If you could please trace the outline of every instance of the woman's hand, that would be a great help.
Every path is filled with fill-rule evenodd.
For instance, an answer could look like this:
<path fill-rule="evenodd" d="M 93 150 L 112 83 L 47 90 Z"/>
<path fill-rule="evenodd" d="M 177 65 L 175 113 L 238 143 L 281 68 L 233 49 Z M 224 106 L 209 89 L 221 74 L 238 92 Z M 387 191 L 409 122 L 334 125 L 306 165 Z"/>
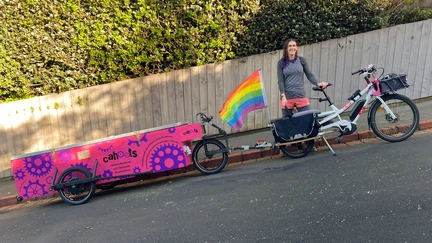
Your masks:
<path fill-rule="evenodd" d="M 282 102 L 282 107 L 285 107 L 286 105 L 287 100 L 285 96 L 286 95 L 283 95 L 281 100 Z"/>
<path fill-rule="evenodd" d="M 286 105 L 286 99 L 284 95 L 282 98 L 282 106 L 285 107 Z"/>
<path fill-rule="evenodd" d="M 316 85 L 322 88 L 323 89 L 325 89 L 328 85 L 328 83 L 326 82 L 320 82 Z"/>

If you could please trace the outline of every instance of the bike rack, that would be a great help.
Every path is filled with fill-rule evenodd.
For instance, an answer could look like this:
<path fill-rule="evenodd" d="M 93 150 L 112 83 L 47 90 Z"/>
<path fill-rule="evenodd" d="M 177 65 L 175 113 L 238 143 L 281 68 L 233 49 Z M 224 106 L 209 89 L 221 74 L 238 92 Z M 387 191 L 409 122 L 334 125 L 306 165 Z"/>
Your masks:
<path fill-rule="evenodd" d="M 318 136 L 298 140 L 294 140 L 289 142 L 279 143 L 272 144 L 264 141 L 264 142 L 260 144 L 262 146 L 256 146 L 258 145 L 252 146 L 246 145 L 235 147 L 231 147 L 230 150 L 243 150 L 262 149 L 269 148 L 273 149 L 278 147 L 280 146 L 296 144 L 296 143 L 309 141 L 312 140 L 323 140 L 328 148 L 332 152 L 333 156 L 337 155 L 332 147 L 328 142 L 326 138 L 322 135 L 318 135 Z"/>

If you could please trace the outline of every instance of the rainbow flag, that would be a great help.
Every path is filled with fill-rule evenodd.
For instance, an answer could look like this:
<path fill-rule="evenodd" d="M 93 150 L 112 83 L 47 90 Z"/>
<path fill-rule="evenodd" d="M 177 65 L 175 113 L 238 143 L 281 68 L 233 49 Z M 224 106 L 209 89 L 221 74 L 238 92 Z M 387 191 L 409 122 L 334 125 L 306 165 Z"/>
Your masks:
<path fill-rule="evenodd" d="M 222 120 L 226 122 L 231 126 L 234 131 L 239 130 L 243 125 L 246 114 L 250 112 L 255 110 L 260 109 L 267 107 L 265 94 L 263 86 L 261 82 L 262 76 L 261 71 L 262 70 L 258 69 L 251 75 L 240 84 L 232 91 L 223 105 L 221 110 L 218 113 Z"/>

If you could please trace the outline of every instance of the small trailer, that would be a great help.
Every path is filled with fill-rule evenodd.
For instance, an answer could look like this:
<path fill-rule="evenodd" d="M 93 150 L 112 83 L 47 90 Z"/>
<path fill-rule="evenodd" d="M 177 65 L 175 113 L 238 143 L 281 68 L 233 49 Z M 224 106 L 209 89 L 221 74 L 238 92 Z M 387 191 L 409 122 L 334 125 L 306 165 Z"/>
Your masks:
<path fill-rule="evenodd" d="M 57 191 L 61 198 L 66 202 L 76 205 L 88 202 L 95 192 L 96 188 L 110 188 L 116 181 L 142 174 L 156 173 L 186 167 L 191 164 L 191 157 L 192 141 L 202 137 L 201 123 L 177 123 L 169 125 L 124 134 L 43 151 L 15 156 L 11 157 L 11 167 L 13 172 L 17 190 L 17 200 L 19 201 L 53 194 Z"/>

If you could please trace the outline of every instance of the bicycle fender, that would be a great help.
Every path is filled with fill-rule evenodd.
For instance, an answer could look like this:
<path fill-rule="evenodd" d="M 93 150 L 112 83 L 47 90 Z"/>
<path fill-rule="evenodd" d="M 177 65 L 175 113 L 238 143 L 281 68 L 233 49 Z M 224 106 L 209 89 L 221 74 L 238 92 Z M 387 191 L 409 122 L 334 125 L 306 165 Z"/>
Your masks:
<path fill-rule="evenodd" d="M 371 109 L 372 111 L 374 106 L 378 106 L 380 105 L 380 101 L 377 99 L 375 99 L 369 109 L 368 114 L 367 123 L 368 121 L 368 127 L 370 131 L 371 127 L 371 119 L 370 121 L 371 117 Z M 384 98 L 388 96 L 393 95 L 394 94 L 386 94 L 379 96 L 384 99 Z"/>

